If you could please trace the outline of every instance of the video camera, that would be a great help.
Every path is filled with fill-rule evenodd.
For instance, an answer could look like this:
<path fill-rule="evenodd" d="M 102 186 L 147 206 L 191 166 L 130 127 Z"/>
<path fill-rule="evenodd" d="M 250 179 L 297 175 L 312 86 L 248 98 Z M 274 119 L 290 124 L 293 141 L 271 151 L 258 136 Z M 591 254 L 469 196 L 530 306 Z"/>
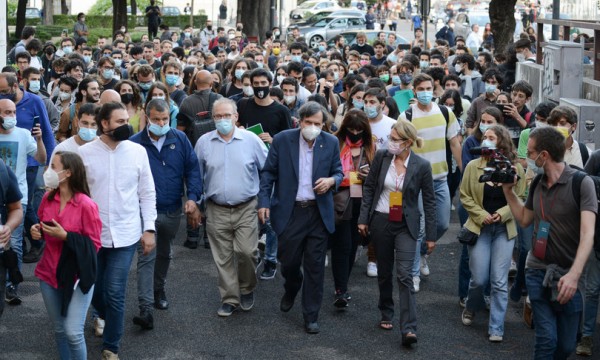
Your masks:
<path fill-rule="evenodd" d="M 479 181 L 481 183 L 487 182 L 498 183 L 513 183 L 517 174 L 510 160 L 505 156 L 496 150 L 485 147 L 476 147 L 469 150 L 471 155 L 478 155 L 489 159 L 486 166 L 484 169 L 484 174 L 480 176 Z"/>

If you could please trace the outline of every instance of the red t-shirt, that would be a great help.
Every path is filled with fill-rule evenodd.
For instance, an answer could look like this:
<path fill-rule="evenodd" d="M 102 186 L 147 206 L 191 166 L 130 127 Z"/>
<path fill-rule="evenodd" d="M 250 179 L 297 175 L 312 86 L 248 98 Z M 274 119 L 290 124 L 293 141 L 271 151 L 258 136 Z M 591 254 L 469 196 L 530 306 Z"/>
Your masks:
<path fill-rule="evenodd" d="M 101 235 L 102 225 L 97 204 L 90 198 L 84 194 L 80 193 L 76 193 L 67 203 L 64 209 L 60 212 L 60 194 L 58 191 L 53 199 L 48 199 L 48 191 L 44 196 L 38 210 L 38 215 L 40 222 L 56 220 L 67 232 L 74 232 L 89 237 L 93 242 L 97 251 L 101 245 Z M 58 288 L 56 273 L 57 268 L 65 241 L 46 235 L 42 235 L 46 241 L 46 245 L 42 257 L 35 270 L 35 276 L 44 281 L 53 287 Z"/>

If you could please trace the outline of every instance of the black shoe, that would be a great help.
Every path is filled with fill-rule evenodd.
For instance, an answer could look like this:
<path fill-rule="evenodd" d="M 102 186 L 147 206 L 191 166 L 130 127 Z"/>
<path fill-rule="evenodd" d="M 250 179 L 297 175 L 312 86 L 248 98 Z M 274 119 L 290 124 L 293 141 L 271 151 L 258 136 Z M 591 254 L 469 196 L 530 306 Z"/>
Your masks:
<path fill-rule="evenodd" d="M 227 303 L 223 303 L 219 309 L 218 308 L 217 314 L 222 317 L 227 317 L 233 314 L 238 308 L 238 306 Z"/>
<path fill-rule="evenodd" d="M 35 263 L 39 261 L 41 257 L 43 251 L 43 247 L 31 247 L 30 251 L 26 254 L 23 257 L 23 263 Z"/>
<path fill-rule="evenodd" d="M 192 241 L 188 239 L 184 242 L 183 246 L 188 248 L 191 249 L 197 249 L 198 245 L 198 241 Z"/>
<path fill-rule="evenodd" d="M 334 301 L 334 305 L 336 308 L 340 308 L 340 309 L 348 307 L 348 301 L 346 297 L 346 294 L 341 292 L 341 290 L 336 290 L 335 300 Z"/>
<path fill-rule="evenodd" d="M 292 308 L 294 304 L 295 296 L 291 296 L 286 293 L 285 293 L 282 298 L 280 304 L 280 310 L 283 312 L 289 312 Z"/>
<path fill-rule="evenodd" d="M 308 322 L 310 323 L 305 323 L 305 331 L 309 334 L 317 334 L 321 331 L 317 322 Z"/>
<path fill-rule="evenodd" d="M 413 334 L 409 335 L 402 335 L 402 345 L 405 347 L 411 347 L 411 345 L 417 343 L 417 336 Z"/>
<path fill-rule="evenodd" d="M 270 280 L 274 278 L 276 274 L 277 270 L 277 264 L 265 260 L 263 270 L 260 276 L 260 279 L 265 280 Z"/>
<path fill-rule="evenodd" d="M 5 292 L 5 301 L 10 305 L 19 305 L 23 302 L 22 301 L 18 294 L 16 288 L 12 285 L 10 285 L 6 287 Z"/>
<path fill-rule="evenodd" d="M 168 309 L 169 305 L 168 300 L 167 302 L 165 291 L 163 290 L 159 290 L 154 292 L 154 306 L 155 308 L 160 310 L 164 310 Z"/>
<path fill-rule="evenodd" d="M 140 315 L 138 316 L 134 316 L 133 319 L 133 323 L 140 326 L 141 328 L 145 330 L 149 330 L 153 329 L 153 316 L 151 311 L 146 309 L 140 311 Z"/>
<path fill-rule="evenodd" d="M 251 310 L 254 304 L 254 294 L 252 291 L 251 293 L 243 295 L 241 295 L 240 300 L 240 306 L 243 311 L 247 311 Z"/>

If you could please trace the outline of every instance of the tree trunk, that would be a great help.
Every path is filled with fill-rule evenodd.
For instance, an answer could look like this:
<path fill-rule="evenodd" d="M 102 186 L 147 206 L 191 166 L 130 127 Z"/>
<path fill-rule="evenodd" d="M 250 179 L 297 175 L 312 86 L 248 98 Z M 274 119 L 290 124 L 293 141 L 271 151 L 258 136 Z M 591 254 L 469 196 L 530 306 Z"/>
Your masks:
<path fill-rule="evenodd" d="M 516 24 L 514 16 L 516 0 L 492 0 L 489 5 L 489 14 L 491 22 L 491 28 L 494 38 L 494 44 L 495 52 L 503 52 L 507 46 L 513 42 L 514 31 Z"/>
<path fill-rule="evenodd" d="M 113 33 L 120 30 L 121 26 L 125 26 L 127 29 L 127 0 L 112 0 L 113 8 Z"/>
<path fill-rule="evenodd" d="M 66 0 L 61 0 L 61 14 L 64 15 L 68 15 L 69 11 L 69 9 L 66 4 Z"/>
<path fill-rule="evenodd" d="M 20 37 L 26 22 L 25 16 L 27 4 L 28 0 L 19 0 L 18 3 L 17 11 L 16 16 L 16 24 L 15 37 L 20 40 Z"/>
<path fill-rule="evenodd" d="M 270 0 L 238 0 L 237 15 L 236 21 L 244 23 L 244 33 L 248 36 L 254 36 L 259 37 L 259 42 L 266 32 L 266 31 L 271 29 L 270 18 Z"/>
<path fill-rule="evenodd" d="M 53 17 L 54 13 L 53 0 L 44 0 L 43 13 L 44 11 L 44 24 L 47 25 L 53 25 Z"/>
<path fill-rule="evenodd" d="M 137 1 L 135 0 L 131 0 L 131 15 L 133 16 L 137 16 Z"/>

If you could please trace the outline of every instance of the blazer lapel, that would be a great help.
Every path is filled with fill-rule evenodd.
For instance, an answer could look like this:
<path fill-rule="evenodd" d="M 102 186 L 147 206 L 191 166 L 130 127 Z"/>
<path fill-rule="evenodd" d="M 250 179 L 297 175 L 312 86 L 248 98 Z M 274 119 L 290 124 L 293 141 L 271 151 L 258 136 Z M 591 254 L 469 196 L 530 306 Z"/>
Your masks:
<path fill-rule="evenodd" d="M 294 172 L 296 176 L 296 179 L 299 179 L 299 135 L 300 137 L 299 131 L 293 133 L 290 140 L 291 144 L 291 148 L 290 153 L 292 165 Z"/>
<path fill-rule="evenodd" d="M 389 169 L 391 163 L 392 157 L 389 153 L 386 153 L 386 154 L 383 158 L 379 176 L 378 178 L 379 182 L 378 187 L 379 189 L 383 189 L 386 176 Z"/>

